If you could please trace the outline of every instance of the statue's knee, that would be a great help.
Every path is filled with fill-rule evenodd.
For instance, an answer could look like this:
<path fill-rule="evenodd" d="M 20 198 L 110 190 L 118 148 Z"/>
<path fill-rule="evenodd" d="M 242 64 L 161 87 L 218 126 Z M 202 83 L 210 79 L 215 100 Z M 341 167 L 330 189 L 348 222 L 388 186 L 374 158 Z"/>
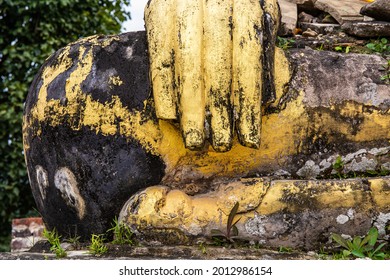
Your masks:
<path fill-rule="evenodd" d="M 104 232 L 110 224 L 128 198 L 142 188 L 159 183 L 165 172 L 165 165 L 153 146 L 158 136 L 158 129 L 153 116 L 153 108 L 148 105 L 149 91 L 147 58 L 143 51 L 145 47 L 145 37 L 134 35 L 116 37 L 92 37 L 72 44 L 54 54 L 45 64 L 33 83 L 27 100 L 24 121 L 24 133 L 25 151 L 32 190 L 38 205 L 38 210 L 45 218 L 45 222 L 50 226 L 54 226 L 63 234 L 77 234 L 86 238 L 92 232 Z M 149 128 L 148 135 L 142 134 L 142 125 Z M 137 63 L 141 66 L 135 71 Z M 126 60 L 122 63 L 113 63 Z"/>

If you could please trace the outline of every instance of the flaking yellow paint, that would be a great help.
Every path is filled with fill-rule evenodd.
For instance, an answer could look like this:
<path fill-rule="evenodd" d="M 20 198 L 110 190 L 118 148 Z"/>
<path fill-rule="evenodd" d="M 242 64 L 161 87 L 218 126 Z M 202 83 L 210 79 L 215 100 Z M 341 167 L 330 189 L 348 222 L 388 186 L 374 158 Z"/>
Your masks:
<path fill-rule="evenodd" d="M 149 229 L 147 230 L 170 228 L 174 227 L 195 234 L 202 232 L 207 234 L 211 230 L 217 228 L 225 231 L 228 217 L 233 206 L 237 201 L 240 205 L 236 219 L 240 219 L 238 226 L 242 228 L 248 220 L 260 215 L 265 216 L 277 213 L 297 213 L 310 210 L 317 211 L 324 209 L 358 209 L 367 213 L 375 207 L 375 211 L 388 211 L 389 207 L 388 201 L 389 191 L 384 189 L 389 186 L 389 178 L 370 179 L 371 191 L 367 191 L 363 185 L 361 179 L 312 181 L 288 180 L 265 182 L 261 179 L 244 179 L 225 185 L 221 185 L 217 190 L 204 195 L 188 196 L 178 190 L 171 190 L 166 187 L 150 187 L 136 195 L 143 198 L 142 201 L 136 199 L 138 208 L 136 213 L 131 213 L 131 203 L 130 202 L 121 214 L 121 222 L 135 225 L 140 229 Z M 248 186 L 248 180 L 252 183 Z"/>

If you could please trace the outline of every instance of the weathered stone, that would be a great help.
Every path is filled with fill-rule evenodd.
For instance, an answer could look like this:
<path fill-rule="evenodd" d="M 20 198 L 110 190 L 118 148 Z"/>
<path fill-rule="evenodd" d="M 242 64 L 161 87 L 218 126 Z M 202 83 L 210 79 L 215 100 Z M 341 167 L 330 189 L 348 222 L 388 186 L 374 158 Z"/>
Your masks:
<path fill-rule="evenodd" d="M 309 28 L 301 34 L 303 35 L 301 36 L 306 37 L 317 37 L 318 35 L 318 33 L 314 31 Z"/>
<path fill-rule="evenodd" d="M 319 11 L 317 10 L 319 9 L 315 8 L 314 3 L 317 1 L 315 0 L 294 0 L 297 5 L 299 10 L 302 11 L 310 12 L 311 13 L 315 13 Z"/>
<path fill-rule="evenodd" d="M 200 250 L 199 245 L 189 246 L 158 246 L 154 245 L 132 246 L 126 246 L 107 244 L 108 250 L 105 254 L 98 256 L 93 255 L 87 250 L 68 251 L 67 256 L 63 259 L 78 260 L 122 260 L 126 261 L 131 260 L 176 260 L 180 259 L 187 260 L 231 260 L 235 261 L 240 260 L 311 260 L 321 259 L 318 254 L 311 252 L 301 252 L 297 251 L 291 252 L 280 252 L 277 250 L 271 250 L 262 248 L 258 249 L 245 247 L 241 248 L 229 248 L 214 246 L 204 243 L 205 251 Z M 0 252 L 0 260 L 53 260 L 57 259 L 55 254 L 48 253 L 48 250 L 44 251 L 33 250 L 37 252 L 10 252 L 4 253 Z"/>
<path fill-rule="evenodd" d="M 296 27 L 297 26 L 298 14 L 297 6 L 296 4 L 286 0 L 280 0 L 278 1 L 282 15 L 281 19 L 281 23 L 278 34 L 281 36 L 291 35 Z"/>
<path fill-rule="evenodd" d="M 102 233 L 108 229 L 124 203 L 134 192 L 148 186 L 159 183 L 164 174 L 165 164 L 159 157 L 141 146 L 149 144 L 138 137 L 142 134 L 152 136 L 154 142 L 158 139 L 148 127 L 156 121 L 148 118 L 154 115 L 153 107 L 147 101 L 150 94 L 145 32 L 140 32 L 108 37 L 96 36 L 90 37 L 69 45 L 55 53 L 46 61 L 33 83 L 27 99 L 24 120 L 24 144 L 31 186 L 39 211 L 50 231 L 54 226 L 64 236 L 79 236 L 89 239 L 91 233 Z M 131 127 L 132 123 L 140 127 L 135 132 Z"/>
<path fill-rule="evenodd" d="M 120 216 L 120 220 L 131 227 L 133 231 L 145 240 L 165 242 L 169 239 L 178 244 L 186 244 L 194 242 L 200 236 L 210 236 L 214 229 L 226 233 L 227 220 L 234 203 L 239 202 L 236 218 L 237 222 L 238 234 L 235 238 L 257 242 L 267 247 L 278 247 L 282 246 L 310 250 L 329 244 L 332 232 L 351 236 L 364 235 L 375 224 L 381 233 L 381 238 L 387 239 L 386 230 L 390 220 L 389 191 L 390 177 L 378 179 L 369 179 L 306 181 L 283 180 L 279 181 L 268 181 L 261 179 L 243 179 L 239 181 L 221 186 L 215 190 L 204 195 L 188 196 L 182 192 L 165 187 L 151 187 L 133 196 L 125 205 Z M 164 239 L 160 238 L 163 233 Z"/>
<path fill-rule="evenodd" d="M 282 51 L 277 50 L 275 81 L 278 99 L 265 110 L 262 122 L 262 143 L 258 150 L 240 146 L 236 138 L 231 151 L 217 154 L 209 144 L 197 152 L 186 150 L 176 122 L 157 121 L 150 92 L 145 33 L 140 32 L 104 37 L 96 36 L 80 40 L 60 50 L 47 60 L 33 82 L 26 103 L 24 118 L 24 145 L 31 185 L 38 209 L 50 229 L 54 227 L 64 236 L 75 235 L 90 239 L 90 233 L 105 233 L 128 199 L 133 201 L 129 210 L 133 215 L 149 198 L 141 195 L 148 186 L 162 197 L 173 195 L 172 204 L 160 202 L 166 208 L 160 214 L 179 219 L 195 209 L 199 211 L 215 204 L 211 199 L 216 189 L 232 185 L 237 195 L 229 196 L 221 195 L 218 207 L 227 215 L 237 198 L 247 198 L 240 211 L 253 211 L 264 194 L 258 179 L 236 183 L 243 177 L 264 176 L 282 173 L 298 179 L 298 171 L 310 160 L 320 167 L 314 169 L 317 177 L 326 177 L 332 162 L 338 155 L 346 156 L 362 149 L 384 151 L 388 146 L 390 126 L 390 86 L 381 80 L 383 66 L 387 61 L 378 56 L 334 53 L 309 50 L 289 50 L 286 57 Z M 329 226 L 336 220 L 331 218 L 345 213 L 338 208 L 330 213 L 326 208 L 315 208 L 312 199 L 302 200 L 289 196 L 272 196 L 262 202 L 264 207 L 277 207 L 282 204 L 289 209 L 309 207 L 314 212 L 292 212 L 291 217 L 302 220 L 302 226 L 310 220 L 328 216 Z M 298 246 L 309 246 L 299 238 L 293 242 L 294 235 L 287 236 L 290 228 L 282 222 L 283 215 L 276 212 L 267 218 L 267 228 L 274 224 L 272 232 L 277 232 L 278 225 L 285 238 Z M 191 234 L 204 232 L 194 219 Z M 198 206 L 187 204 L 193 200 L 188 194 L 201 198 Z M 316 231 L 312 233 L 314 242 L 322 230 L 319 223 Z M 389 161 L 387 154 L 377 161 L 379 165 Z M 211 222 L 221 212 L 209 212 Z M 287 182 L 285 193 L 291 194 L 288 189 L 295 186 Z M 347 200 L 350 207 L 362 201 Z M 282 239 L 274 239 L 268 243 L 275 246 Z M 379 193 L 375 193 L 377 199 L 383 204 Z M 268 233 L 260 239 L 272 238 Z M 369 215 L 362 210 L 361 215 Z"/>
<path fill-rule="evenodd" d="M 303 32 L 307 30 L 310 29 L 318 33 L 319 34 L 325 34 L 334 33 L 341 30 L 341 26 L 338 24 L 331 24 L 313 23 L 309 23 L 303 22 L 299 24 Z"/>
<path fill-rule="evenodd" d="M 362 7 L 360 12 L 363 16 L 364 15 L 368 16 L 380 21 L 385 21 L 390 22 L 390 1 L 386 0 L 377 0 L 374 2 L 366 5 Z"/>
<path fill-rule="evenodd" d="M 309 23 L 314 21 L 315 17 L 311 15 L 304 12 L 300 12 L 302 13 L 299 13 L 298 19 L 300 23 L 304 22 Z"/>
<path fill-rule="evenodd" d="M 227 152 L 232 146 L 234 134 L 236 134 L 241 144 L 248 147 L 258 148 L 260 144 L 261 105 L 275 101 L 274 70 L 274 57 L 280 14 L 277 0 L 251 1 L 234 1 L 234 9 L 229 1 L 185 1 L 151 0 L 145 8 L 145 24 L 147 32 L 151 82 L 156 114 L 159 119 L 179 122 L 186 148 L 193 150 L 201 149 L 208 140 L 216 151 Z"/>
<path fill-rule="evenodd" d="M 347 22 L 341 25 L 342 30 L 351 35 L 358 37 L 366 38 L 389 37 L 390 35 L 390 22 L 371 21 L 367 22 Z"/>
<path fill-rule="evenodd" d="M 366 4 L 362 1 L 350 0 L 345 0 L 341 1 L 337 0 L 317 0 L 314 5 L 318 9 L 329 13 L 332 17 L 336 19 L 338 23 L 343 24 L 344 22 L 351 21 L 363 20 L 363 16 L 360 13 L 361 8 Z"/>

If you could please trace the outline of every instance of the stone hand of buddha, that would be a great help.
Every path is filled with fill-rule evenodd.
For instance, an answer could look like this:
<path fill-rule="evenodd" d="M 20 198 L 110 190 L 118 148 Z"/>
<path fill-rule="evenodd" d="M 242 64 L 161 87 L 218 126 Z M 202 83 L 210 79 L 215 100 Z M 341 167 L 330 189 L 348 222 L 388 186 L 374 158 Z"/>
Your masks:
<path fill-rule="evenodd" d="M 157 116 L 159 119 L 179 120 L 186 148 L 200 149 L 208 137 L 215 151 L 223 152 L 231 149 L 235 128 L 241 145 L 258 148 L 260 144 L 261 116 L 261 100 L 268 102 L 274 98 L 273 71 L 274 48 L 279 15 L 277 0 L 150 0 L 145 10 L 145 20 L 149 46 L 150 66 L 150 73 Z"/>

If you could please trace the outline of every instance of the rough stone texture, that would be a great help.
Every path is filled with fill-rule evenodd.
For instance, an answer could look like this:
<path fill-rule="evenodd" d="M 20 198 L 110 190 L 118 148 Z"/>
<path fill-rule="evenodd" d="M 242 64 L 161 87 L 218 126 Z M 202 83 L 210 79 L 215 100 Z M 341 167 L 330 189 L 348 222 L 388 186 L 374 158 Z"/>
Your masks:
<path fill-rule="evenodd" d="M 139 32 L 106 37 L 96 36 L 78 41 L 60 50 L 47 60 L 32 84 L 26 103 L 24 118 L 24 138 L 25 152 L 32 190 L 38 209 L 49 229 L 56 227 L 63 237 L 78 235 L 88 239 L 91 233 L 105 233 L 128 199 L 149 186 L 163 185 L 181 191 L 183 200 L 188 195 L 204 195 L 220 186 L 244 177 L 275 176 L 298 178 L 307 174 L 321 178 L 331 175 L 332 160 L 339 156 L 352 158 L 346 167 L 352 170 L 362 170 L 366 168 L 387 168 L 389 160 L 390 102 L 390 86 L 381 80 L 383 66 L 388 62 L 379 56 L 321 52 L 310 50 L 290 50 L 286 59 L 281 51 L 277 51 L 275 81 L 278 99 L 265 110 L 262 122 L 262 142 L 259 150 L 243 147 L 235 140 L 232 150 L 226 153 L 216 153 L 208 143 L 198 151 L 185 150 L 177 123 L 156 120 L 150 92 L 145 33 Z M 323 208 L 313 212 L 314 218 L 342 214 L 346 211 L 328 213 Z M 272 224 L 283 216 L 268 216 Z M 376 156 L 372 149 L 382 150 L 384 154 Z M 308 246 L 304 241 L 296 241 L 298 246 Z M 284 231 L 285 224 L 280 224 L 285 236 L 290 229 Z M 232 206 L 230 201 L 225 212 Z M 368 153 L 359 153 L 364 148 Z M 298 173 L 305 166 L 307 170 Z M 198 209 L 206 208 L 201 204 Z"/>
<path fill-rule="evenodd" d="M 389 37 L 390 35 L 390 22 L 371 21 L 367 22 L 347 22 L 341 25 L 342 30 L 350 35 L 358 37 L 366 38 Z"/>
<path fill-rule="evenodd" d="M 386 0 L 377 0 L 374 2 L 366 5 L 362 7 L 360 13 L 364 15 L 368 16 L 380 21 L 385 21 L 390 22 L 390 1 Z"/>
<path fill-rule="evenodd" d="M 302 10 L 310 12 L 314 12 L 315 13 L 319 11 L 317 10 L 319 9 L 315 8 L 314 3 L 317 1 L 315 0 L 293 0 L 297 5 L 299 10 Z"/>
<path fill-rule="evenodd" d="M 281 23 L 278 34 L 281 36 L 291 35 L 297 24 L 298 14 L 297 6 L 296 4 L 286 0 L 279 0 L 278 2 L 280 7 L 282 16 L 281 19 Z"/>
<path fill-rule="evenodd" d="M 378 179 L 322 180 L 311 180 L 307 181 L 291 180 L 269 181 L 261 179 L 243 179 L 238 182 L 223 185 L 214 192 L 210 192 L 206 195 L 187 196 L 182 192 L 164 187 L 155 187 L 149 188 L 137 194 L 127 202 L 120 215 L 120 220 L 128 225 L 142 239 L 149 242 L 159 241 L 164 244 L 184 244 L 193 243 L 199 237 L 210 236 L 215 229 L 227 233 L 226 226 L 229 213 L 235 203 L 239 203 L 236 218 L 238 231 L 234 238 L 244 240 L 250 240 L 266 247 L 278 248 L 280 246 L 310 250 L 330 245 L 331 239 L 331 233 L 337 233 L 352 236 L 365 235 L 372 226 L 377 226 L 382 238 L 388 240 L 390 236 L 387 227 L 390 223 L 390 176 Z"/>
<path fill-rule="evenodd" d="M 279 252 L 271 250 L 263 249 L 239 248 L 241 249 L 228 248 L 211 246 L 204 244 L 205 251 L 202 252 L 199 246 L 146 246 L 138 247 L 116 246 L 108 244 L 108 253 L 98 257 L 90 254 L 86 250 L 68 251 L 65 259 L 76 260 L 153 260 L 157 259 L 162 260 L 178 259 L 197 260 L 315 260 L 321 258 L 316 253 L 312 252 L 305 253 L 303 252 Z M 24 252 L 0 253 L 0 260 L 52 260 L 56 259 L 56 255 L 46 252 L 38 251 L 40 252 Z"/>
<path fill-rule="evenodd" d="M 20 252 L 29 250 L 35 243 L 43 239 L 42 234 L 44 227 L 43 223 L 42 218 L 24 218 L 20 219 L 13 219 L 12 224 L 12 229 L 11 252 Z"/>
<path fill-rule="evenodd" d="M 366 4 L 362 1 L 350 0 L 345 0 L 341 1 L 337 0 L 317 0 L 314 5 L 317 8 L 330 14 L 334 18 L 336 19 L 338 23 L 342 24 L 347 21 L 352 21 L 363 20 L 363 16 L 360 13 L 361 8 Z"/>
<path fill-rule="evenodd" d="M 300 22 L 299 24 L 303 32 L 310 28 L 312 30 L 318 33 L 319 34 L 325 34 L 334 33 L 341 30 L 341 26 L 338 24 L 330 24 L 314 23 Z"/>
<path fill-rule="evenodd" d="M 100 117 L 94 119 L 104 103 L 109 103 L 119 118 L 127 119 L 131 116 L 120 116 L 120 106 L 113 108 L 113 102 L 120 103 L 127 111 L 144 110 L 146 115 L 154 113 L 144 101 L 149 97 L 148 59 L 146 55 L 145 32 L 123 34 L 119 37 L 91 37 L 77 42 L 55 53 L 47 60 L 34 80 L 26 102 L 25 129 L 25 152 L 32 191 L 40 213 L 49 229 L 55 228 L 65 237 L 78 235 L 89 240 L 91 232 L 100 233 L 107 231 L 126 200 L 138 190 L 160 181 L 164 173 L 164 163 L 156 156 L 141 148 L 141 144 L 131 136 L 127 137 L 110 131 L 117 128 L 124 132 L 126 127 L 119 128 L 119 122 L 112 127 L 106 124 L 109 117 L 107 112 L 103 112 Z M 64 66 L 64 71 L 49 81 L 44 71 L 52 72 L 57 65 Z M 64 116 L 60 111 L 55 112 L 56 107 L 65 105 L 69 109 Z M 45 117 L 46 122 L 39 122 L 39 116 Z M 85 65 L 91 68 L 86 74 Z M 40 107 L 40 102 L 50 102 Z M 83 65 L 79 60 L 82 56 Z M 77 81 L 81 76 L 83 81 Z"/>
<path fill-rule="evenodd" d="M 351 54 L 345 55 L 333 52 L 323 52 L 308 50 L 292 50 L 290 53 L 294 64 L 299 65 L 298 71 L 292 81 L 290 85 L 299 88 L 305 92 L 303 102 L 310 107 L 324 107 L 329 108 L 335 105 L 343 103 L 348 100 L 361 104 L 365 104 L 379 108 L 384 115 L 387 115 L 390 105 L 390 87 L 384 81 L 380 82 L 384 72 L 382 67 L 387 61 L 380 56 L 370 55 Z"/>

